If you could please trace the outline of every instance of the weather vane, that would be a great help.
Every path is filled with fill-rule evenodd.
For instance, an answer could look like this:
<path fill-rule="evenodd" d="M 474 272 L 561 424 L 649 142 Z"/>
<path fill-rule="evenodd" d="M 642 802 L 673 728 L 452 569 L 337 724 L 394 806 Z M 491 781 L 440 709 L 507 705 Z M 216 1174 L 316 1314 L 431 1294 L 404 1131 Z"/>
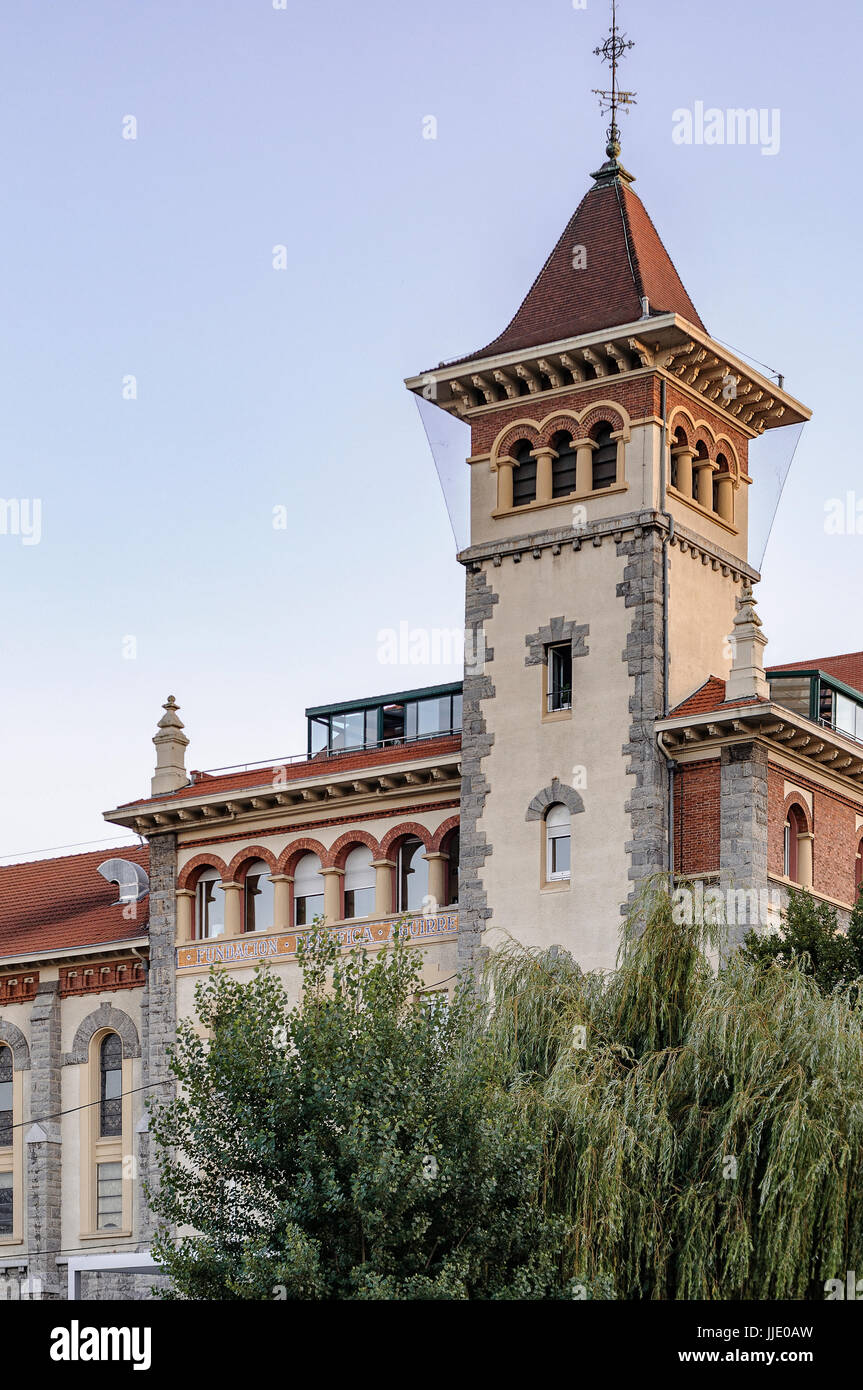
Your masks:
<path fill-rule="evenodd" d="M 612 0 L 612 24 L 608 37 L 603 44 L 595 49 L 594 53 L 611 66 L 612 84 L 610 90 L 593 89 L 594 94 L 600 98 L 600 108 L 603 114 L 610 113 L 611 122 L 607 130 L 608 145 L 606 151 L 610 159 L 616 159 L 620 153 L 620 133 L 617 124 L 617 108 L 622 107 L 626 110 L 635 103 L 636 92 L 618 89 L 617 80 L 617 66 L 626 51 L 634 46 L 634 41 L 627 39 L 625 34 L 618 32 L 616 20 L 616 0 Z"/>

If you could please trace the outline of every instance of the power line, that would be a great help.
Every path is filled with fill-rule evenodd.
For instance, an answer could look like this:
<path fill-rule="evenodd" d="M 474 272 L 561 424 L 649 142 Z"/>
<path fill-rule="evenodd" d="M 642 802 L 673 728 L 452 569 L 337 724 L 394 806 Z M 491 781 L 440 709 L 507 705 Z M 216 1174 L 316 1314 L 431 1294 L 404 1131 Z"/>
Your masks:
<path fill-rule="evenodd" d="M 24 1121 L 16 1122 L 6 1128 L 10 1130 L 26 1127 L 78 1112 L 102 1103 L 101 1098 L 69 1109 L 34 1118 Z M 127 1096 L 168 1084 L 176 1085 L 176 1078 L 168 1078 L 121 1092 L 120 1096 L 111 1099 L 121 1100 Z"/>
<path fill-rule="evenodd" d="M 83 848 L 87 846 L 97 846 L 111 843 L 115 844 L 119 843 L 134 847 L 133 842 L 119 837 L 108 837 L 101 840 L 94 840 L 83 842 L 77 842 L 60 846 L 44 847 L 0 855 L 0 859 L 22 859 L 32 855 L 52 853 L 64 849 Z M 139 836 L 138 841 L 142 842 Z"/>

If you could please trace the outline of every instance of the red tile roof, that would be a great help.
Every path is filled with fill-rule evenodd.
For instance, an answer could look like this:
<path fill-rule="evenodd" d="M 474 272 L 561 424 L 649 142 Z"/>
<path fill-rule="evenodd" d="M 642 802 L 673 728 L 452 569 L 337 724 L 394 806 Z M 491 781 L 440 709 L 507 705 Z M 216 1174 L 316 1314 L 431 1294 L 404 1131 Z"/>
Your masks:
<path fill-rule="evenodd" d="M 406 761 L 450 753 L 458 750 L 461 744 L 460 735 L 445 735 L 419 740 L 413 743 L 326 756 L 320 755 L 296 762 L 282 763 L 277 759 L 253 768 L 217 773 L 196 772 L 195 781 L 173 792 L 122 803 L 117 809 L 169 800 L 213 796 L 229 791 L 250 790 L 273 784 L 274 771 L 278 770 L 280 786 L 286 781 L 307 779 L 327 774 L 335 776 L 342 772 L 385 767 Z"/>
<path fill-rule="evenodd" d="M 711 675 L 706 682 L 676 707 L 671 710 L 668 717 L 675 717 L 683 715 L 697 715 L 720 709 L 728 709 L 768 702 L 761 697 L 754 697 L 725 702 L 726 681 Z"/>
<path fill-rule="evenodd" d="M 146 934 L 149 902 L 147 898 L 138 903 L 136 921 L 123 916 L 123 907 L 117 904 L 118 889 L 116 884 L 106 882 L 97 872 L 98 865 L 111 857 L 128 859 L 148 870 L 149 847 L 125 846 L 58 858 L 0 866 L 0 957 L 106 943 Z"/>
<path fill-rule="evenodd" d="M 785 671 L 808 669 L 822 671 L 863 694 L 863 652 L 853 653 L 808 661 L 785 663 L 767 668 L 770 673 Z"/>
<path fill-rule="evenodd" d="M 637 195 L 620 179 L 593 185 L 583 198 L 511 322 L 504 331 L 485 348 L 459 361 L 466 361 L 483 356 L 527 348 L 637 321 L 642 317 L 641 297 L 649 299 L 651 313 L 676 312 L 701 329 L 705 328 L 649 216 Z M 573 268 L 573 247 L 584 246 L 586 263 L 583 269 Z"/>

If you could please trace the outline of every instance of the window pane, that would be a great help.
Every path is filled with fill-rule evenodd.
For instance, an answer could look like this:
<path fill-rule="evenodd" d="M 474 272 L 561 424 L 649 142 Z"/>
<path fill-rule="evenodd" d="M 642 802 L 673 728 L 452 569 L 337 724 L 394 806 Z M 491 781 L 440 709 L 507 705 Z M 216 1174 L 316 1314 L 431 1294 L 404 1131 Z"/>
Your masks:
<path fill-rule="evenodd" d="M 570 851 L 571 841 L 569 835 L 556 835 L 551 840 L 552 862 L 551 867 L 553 873 L 558 874 L 570 872 Z"/>
<path fill-rule="evenodd" d="M 310 721 L 310 752 L 313 757 L 328 747 L 329 739 L 329 718 L 315 718 Z"/>
<path fill-rule="evenodd" d="M 13 1230 L 13 1176 L 11 1172 L 0 1173 L 0 1235 L 11 1235 Z"/>
<path fill-rule="evenodd" d="M 274 915 L 274 886 L 269 877 L 269 866 L 263 861 L 254 861 L 249 867 L 245 879 L 245 932 L 270 929 L 273 925 Z"/>
<path fill-rule="evenodd" d="M 368 916 L 374 913 L 375 907 L 375 888 L 345 889 L 345 918 L 350 918 Z"/>
<path fill-rule="evenodd" d="M 410 702 L 405 707 L 405 735 L 408 739 L 417 737 L 417 702 Z"/>
<path fill-rule="evenodd" d="M 363 711 L 355 711 L 349 713 L 333 714 L 331 718 L 332 733 L 331 746 L 333 750 L 355 749 L 363 747 L 365 723 L 365 716 Z"/>
<path fill-rule="evenodd" d="M 863 742 L 863 706 L 858 705 L 856 708 L 855 719 L 855 736 L 857 740 Z"/>
<path fill-rule="evenodd" d="M 429 735 L 446 730 L 450 727 L 450 699 L 448 696 L 418 701 L 418 718 L 417 731 L 419 736 Z"/>
<path fill-rule="evenodd" d="M 423 899 L 428 895 L 428 862 L 423 856 L 425 852 L 422 842 L 417 838 L 412 837 L 404 842 L 399 852 L 399 901 L 397 910 L 401 912 L 420 911 L 423 905 Z"/>
<path fill-rule="evenodd" d="M 549 710 L 570 709 L 572 704 L 572 658 L 571 645 L 551 648 L 550 656 Z"/>
<path fill-rule="evenodd" d="M 374 709 L 365 711 L 365 742 L 366 746 L 375 746 L 378 741 L 378 709 Z"/>
<path fill-rule="evenodd" d="M 118 1162 L 97 1165 L 97 1229 L 116 1229 L 120 1227 L 122 1219 L 122 1165 Z"/>
<path fill-rule="evenodd" d="M 463 705 L 463 695 L 460 693 L 453 696 L 452 728 L 460 730 L 462 727 Z"/>
<path fill-rule="evenodd" d="M 395 704 L 383 707 L 383 740 L 402 739 L 405 735 L 405 709 L 403 705 Z"/>
<path fill-rule="evenodd" d="M 296 925 L 311 925 L 316 917 L 322 917 L 324 912 L 324 896 L 321 894 L 295 897 L 295 919 Z"/>
<path fill-rule="evenodd" d="M 837 729 L 846 733 L 855 734 L 857 707 L 854 702 L 841 694 L 836 694 L 835 723 Z"/>

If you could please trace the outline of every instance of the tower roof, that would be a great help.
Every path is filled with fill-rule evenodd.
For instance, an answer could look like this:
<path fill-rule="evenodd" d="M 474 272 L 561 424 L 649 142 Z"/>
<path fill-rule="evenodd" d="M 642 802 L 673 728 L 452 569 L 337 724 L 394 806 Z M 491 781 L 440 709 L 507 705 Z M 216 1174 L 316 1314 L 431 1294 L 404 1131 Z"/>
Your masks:
<path fill-rule="evenodd" d="M 501 334 L 480 351 L 456 360 L 463 361 L 533 347 L 635 322 L 643 316 L 642 299 L 648 299 L 650 315 L 674 312 L 705 332 L 703 324 L 643 204 L 627 184 L 628 176 L 618 167 L 609 177 L 607 165 L 583 198 L 510 323 Z M 582 268 L 573 268 L 578 259 L 583 262 Z M 575 255 L 576 248 L 583 248 L 583 255 Z"/>

